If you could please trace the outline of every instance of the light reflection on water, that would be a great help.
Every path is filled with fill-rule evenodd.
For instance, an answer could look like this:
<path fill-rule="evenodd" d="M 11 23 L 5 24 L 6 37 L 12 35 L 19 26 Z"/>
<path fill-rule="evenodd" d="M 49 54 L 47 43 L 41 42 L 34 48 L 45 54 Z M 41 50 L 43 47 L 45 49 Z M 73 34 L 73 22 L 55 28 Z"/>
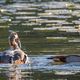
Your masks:
<path fill-rule="evenodd" d="M 0 3 L 1 8 L 0 13 L 1 17 L 0 22 L 0 27 L 9 28 L 7 29 L 0 29 L 0 48 L 4 48 L 8 46 L 6 41 L 5 40 L 8 34 L 8 30 L 11 29 L 15 31 L 19 32 L 20 37 L 23 44 L 24 49 L 25 48 L 29 48 L 29 51 L 33 52 L 31 53 L 33 54 L 29 55 L 31 63 L 29 64 L 18 65 L 4 64 L 0 64 L 0 80 L 2 80 L 1 77 L 7 78 L 3 80 L 80 80 L 80 64 L 79 62 L 74 63 L 62 64 L 55 64 L 53 60 L 48 59 L 46 59 L 52 55 L 43 55 L 45 54 L 51 54 L 47 52 L 52 52 L 53 55 L 55 53 L 53 52 L 58 52 L 60 54 L 59 52 L 65 54 L 66 52 L 70 54 L 79 53 L 80 53 L 80 44 L 78 43 L 80 39 L 79 37 L 80 35 L 78 32 L 80 33 L 80 31 L 77 29 L 76 28 L 80 27 L 80 19 L 79 21 L 80 14 L 79 16 L 80 10 L 80 6 L 78 3 L 66 2 L 69 0 L 58 0 L 62 2 L 56 2 L 56 0 L 52 0 L 51 2 L 45 2 L 37 3 L 34 1 L 44 1 L 42 0 L 13 0 L 14 3 L 12 4 L 6 4 L 5 6 L 4 2 L 9 0 L 0 0 L 1 5 Z M 79 0 L 70 0 L 68 1 L 80 2 Z M 42 56 L 41 54 L 40 56 L 40 52 L 44 52 Z M 46 34 L 46 30 L 47 30 L 51 31 L 51 32 L 47 32 Z M 37 55 L 33 55 L 36 51 Z M 46 1 L 50 1 L 48 0 L 43 0 Z M 67 33 L 70 32 L 70 34 Z M 24 50 L 27 51 L 26 49 Z M 31 3 L 32 2 L 34 3 Z M 41 30 L 43 31 L 40 31 Z M 60 38 L 62 39 L 59 39 Z"/>
<path fill-rule="evenodd" d="M 31 55 L 30 58 L 31 63 L 29 64 L 18 65 L 6 64 L 1 64 L 0 67 L 0 74 L 4 74 L 3 77 L 7 77 L 8 80 L 37 80 L 37 78 L 40 80 L 56 80 L 54 79 L 59 80 L 57 79 L 65 80 L 67 75 L 69 77 L 72 76 L 75 78 L 76 76 L 80 77 L 78 76 L 80 72 L 80 63 L 78 62 L 65 64 L 57 65 L 51 63 L 54 63 L 53 60 L 46 59 L 52 55 Z M 49 76 L 54 75 L 51 77 Z M 71 77 L 70 79 L 72 80 Z M 76 75 L 77 73 L 78 75 Z M 62 76 L 64 77 L 61 77 Z"/>

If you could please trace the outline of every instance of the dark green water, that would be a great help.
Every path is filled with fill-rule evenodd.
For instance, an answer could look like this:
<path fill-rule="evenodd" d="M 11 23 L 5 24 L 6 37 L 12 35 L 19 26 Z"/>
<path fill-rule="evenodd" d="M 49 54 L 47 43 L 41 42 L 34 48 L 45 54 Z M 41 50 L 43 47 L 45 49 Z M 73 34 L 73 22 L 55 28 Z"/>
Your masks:
<path fill-rule="evenodd" d="M 26 65 L 23 65 L 23 67 L 20 66 L 21 70 L 20 68 L 21 73 L 20 74 L 22 78 L 21 80 L 60 80 L 78 80 L 80 79 L 79 72 L 80 63 L 78 63 L 79 65 L 77 66 L 75 66 L 78 64 L 71 64 L 68 66 L 69 69 L 71 66 L 70 65 L 72 65 L 72 70 L 74 72 L 78 71 L 78 74 L 74 75 L 56 75 L 54 74 L 57 69 L 61 71 L 62 69 L 62 65 L 57 65 L 60 67 L 56 69 L 55 70 L 56 65 L 52 64 L 53 62 L 46 59 L 48 55 L 49 56 L 57 54 L 79 54 L 80 52 L 80 1 L 78 0 L 0 0 L 0 51 L 3 51 L 9 48 L 8 41 L 9 30 L 17 31 L 21 40 L 22 45 L 22 49 L 29 55 L 32 62 L 31 66 L 28 65 L 28 67 L 31 69 L 25 69 Z M 1 72 L 1 75 L 5 74 L 4 78 L 5 77 L 10 78 L 6 75 L 6 71 L 2 71 L 4 72 Z M 28 70 L 29 74 L 29 79 L 26 74 L 22 75 L 24 73 L 22 72 L 27 73 Z M 65 66 L 63 65 L 64 69 L 66 65 Z M 79 70 L 74 70 L 77 69 L 78 69 Z M 9 74 L 11 73 L 9 72 L 8 72 Z M 40 61 L 37 60 L 39 59 Z M 11 80 L 13 80 L 12 78 Z M 16 80 L 18 80 L 17 78 Z"/>

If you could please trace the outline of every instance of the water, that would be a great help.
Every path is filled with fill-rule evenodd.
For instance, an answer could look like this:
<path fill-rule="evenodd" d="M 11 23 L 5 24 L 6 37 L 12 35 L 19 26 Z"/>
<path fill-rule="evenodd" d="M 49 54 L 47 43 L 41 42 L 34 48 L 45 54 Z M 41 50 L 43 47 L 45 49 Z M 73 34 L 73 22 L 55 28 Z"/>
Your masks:
<path fill-rule="evenodd" d="M 0 64 L 0 80 L 80 80 L 80 64 L 79 62 L 63 64 L 61 63 L 56 63 L 52 60 L 48 59 L 48 57 L 56 55 L 71 54 L 79 54 L 80 52 L 80 1 L 78 0 L 0 0 L 0 51 L 3 51 L 9 48 L 8 41 L 8 37 L 9 33 L 8 30 L 13 30 L 17 32 L 18 32 L 22 45 L 23 52 L 24 50 L 29 56 L 30 60 L 30 64 L 17 65 L 7 64 Z"/>
<path fill-rule="evenodd" d="M 53 60 L 46 59 L 51 56 L 53 55 L 40 55 L 42 56 L 36 55 L 31 55 L 30 58 L 31 63 L 29 64 L 18 65 L 6 64 L 1 64 L 0 67 L 0 73 L 1 75 L 4 74 L 3 77 L 7 77 L 8 80 L 38 80 L 36 79 L 43 80 L 61 80 L 59 79 L 64 80 L 74 80 L 72 79 L 76 80 L 76 76 L 77 78 L 77 80 L 80 79 L 80 75 L 79 77 L 80 71 L 80 64 L 79 62 L 73 63 L 64 64 L 58 65 L 59 64 L 54 64 Z"/>
<path fill-rule="evenodd" d="M 50 79 L 51 80 L 56 78 L 57 79 L 57 76 L 61 76 L 59 75 L 63 76 L 64 74 L 63 80 L 65 78 L 66 79 L 67 74 L 69 77 L 75 75 L 73 74 L 79 73 L 80 67 L 79 68 L 80 64 L 80 63 L 72 63 L 64 65 L 52 65 L 51 62 L 52 62 L 50 59 L 50 61 L 46 59 L 48 56 L 52 56 L 51 55 L 43 56 L 39 57 L 41 56 L 35 56 L 37 55 L 33 56 L 30 57 L 32 61 L 32 64 L 17 65 L 16 67 L 16 65 L 6 64 L 0 65 L 1 68 L 2 66 L 2 70 L 4 67 L 4 71 L 3 69 L 1 72 L 2 75 L 5 71 L 5 75 L 3 76 L 8 76 L 10 80 L 14 80 L 10 78 L 12 77 L 15 78 L 17 80 L 37 80 L 38 77 L 39 79 L 40 80 L 45 80 L 43 79 L 47 80 Z M 49 76 L 53 75 L 52 74 L 54 75 L 50 78 Z M 55 76 L 56 74 L 56 77 Z"/>

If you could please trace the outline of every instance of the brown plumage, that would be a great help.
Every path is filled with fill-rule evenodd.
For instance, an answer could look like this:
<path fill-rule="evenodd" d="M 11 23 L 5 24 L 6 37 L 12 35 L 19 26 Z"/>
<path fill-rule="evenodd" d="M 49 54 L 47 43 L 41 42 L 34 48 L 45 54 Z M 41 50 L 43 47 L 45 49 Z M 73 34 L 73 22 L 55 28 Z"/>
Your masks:
<path fill-rule="evenodd" d="M 19 47 L 20 49 L 21 46 L 19 45 L 21 45 L 19 37 L 17 33 L 16 32 L 12 32 L 9 37 L 9 42 L 10 48 L 11 48 L 15 49 Z"/>
<path fill-rule="evenodd" d="M 21 51 L 21 44 L 18 34 L 16 32 L 12 32 L 9 37 L 9 42 L 10 48 L 14 50 L 15 52 L 13 53 L 16 53 L 20 55 L 19 59 L 14 61 L 15 64 L 20 64 L 25 63 L 24 59 L 26 55 L 22 49 Z"/>

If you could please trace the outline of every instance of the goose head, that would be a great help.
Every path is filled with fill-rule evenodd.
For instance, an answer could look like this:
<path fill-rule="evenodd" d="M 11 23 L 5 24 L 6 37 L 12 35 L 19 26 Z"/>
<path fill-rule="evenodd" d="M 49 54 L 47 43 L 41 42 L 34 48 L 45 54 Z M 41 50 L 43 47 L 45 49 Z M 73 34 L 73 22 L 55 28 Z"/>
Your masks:
<path fill-rule="evenodd" d="M 10 48 L 14 49 L 19 48 L 21 48 L 21 44 L 18 34 L 15 32 L 11 32 L 9 38 L 9 42 Z"/>

